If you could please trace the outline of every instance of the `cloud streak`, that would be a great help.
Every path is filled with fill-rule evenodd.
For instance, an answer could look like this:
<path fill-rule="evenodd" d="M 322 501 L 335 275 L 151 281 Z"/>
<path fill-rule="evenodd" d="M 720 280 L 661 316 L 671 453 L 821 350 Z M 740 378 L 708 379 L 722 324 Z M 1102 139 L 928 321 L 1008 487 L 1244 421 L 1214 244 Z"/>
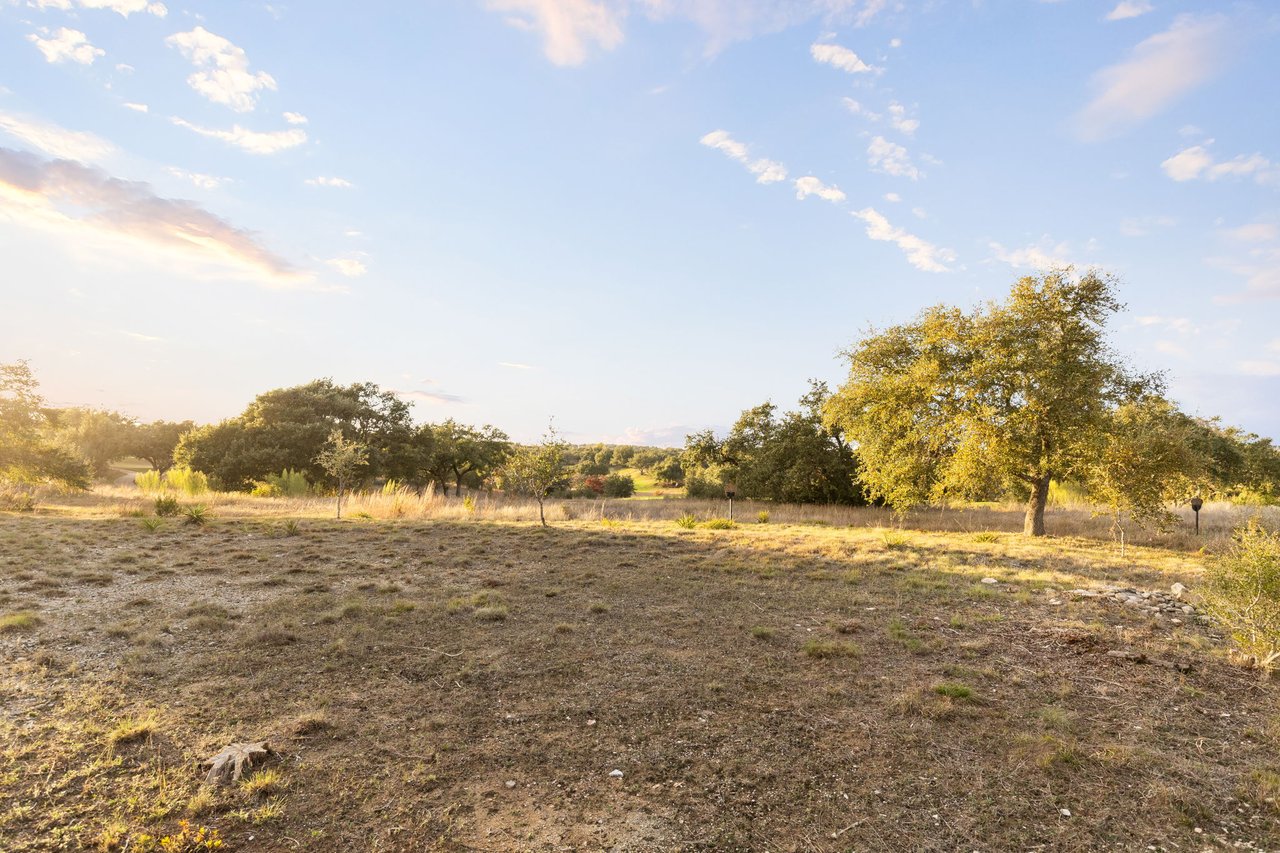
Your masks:
<path fill-rule="evenodd" d="M 313 277 L 267 249 L 253 233 L 235 226 L 193 202 L 159 197 L 148 184 L 115 178 L 94 167 L 67 160 L 46 160 L 30 153 L 0 148 L 0 220 L 53 233 L 81 245 L 91 242 L 102 248 L 119 250 L 131 258 L 145 257 L 172 268 L 174 261 L 182 262 L 193 275 L 218 275 L 249 279 L 274 287 L 294 287 L 310 283 Z"/>
<path fill-rule="evenodd" d="M 178 117 L 174 117 L 170 120 L 176 125 L 190 130 L 200 135 L 220 140 L 253 154 L 267 155 L 290 149 L 304 144 L 308 138 L 306 132 L 298 128 L 268 132 L 260 132 L 247 129 L 239 125 L 235 125 L 229 130 L 212 129 L 197 125 Z"/>
<path fill-rule="evenodd" d="M 938 247 L 898 227 L 893 226 L 885 217 L 873 208 L 868 207 L 851 214 L 865 223 L 867 236 L 874 240 L 895 243 L 905 254 L 909 263 L 917 269 L 928 272 L 947 272 L 951 269 L 946 264 L 955 261 L 956 257 L 954 252 L 948 249 Z"/>
<path fill-rule="evenodd" d="M 787 177 L 787 170 L 783 164 L 764 158 L 751 158 L 746 145 L 733 139 L 727 131 L 717 130 L 703 136 L 700 141 L 702 145 L 722 151 L 729 158 L 742 164 L 751 174 L 755 175 L 758 183 L 768 184 L 784 181 Z"/>
<path fill-rule="evenodd" d="M 198 69 L 186 79 L 191 88 L 212 102 L 222 104 L 237 112 L 248 112 L 254 110 L 261 91 L 275 91 L 278 85 L 272 76 L 264 72 L 250 72 L 248 59 L 244 51 L 226 39 L 197 26 L 193 30 L 172 35 L 166 40 Z"/>
<path fill-rule="evenodd" d="M 850 74 L 880 74 L 883 69 L 868 64 L 864 61 L 853 51 L 840 45 L 815 43 L 811 45 L 810 52 L 813 59 L 818 63 L 825 64 Z"/>
<path fill-rule="evenodd" d="M 83 162 L 96 162 L 115 154 L 114 146 L 91 133 L 67 130 L 59 126 L 23 115 L 0 111 L 0 130 L 50 156 Z"/>
<path fill-rule="evenodd" d="M 26 37 L 35 46 L 49 63 L 60 63 L 68 61 L 84 65 L 91 65 L 97 58 L 105 55 L 105 51 L 92 45 L 83 32 L 63 27 L 59 29 L 47 39 L 33 33 Z M 42 30 L 47 35 L 49 31 Z"/>
<path fill-rule="evenodd" d="M 1094 141 L 1116 135 L 1152 117 L 1218 73 L 1227 60 L 1230 29 L 1227 18 L 1219 14 L 1200 16 L 1185 14 L 1178 16 L 1169 28 L 1140 42 L 1126 59 L 1094 74 L 1093 84 L 1098 94 L 1076 116 L 1077 133 L 1085 140 Z"/>
<path fill-rule="evenodd" d="M 1183 182 L 1199 179 L 1214 181 L 1224 178 L 1252 178 L 1256 183 L 1266 186 L 1280 186 L 1280 166 L 1258 153 L 1250 155 L 1239 155 L 1228 161 L 1217 161 L 1207 147 L 1213 140 L 1184 149 L 1161 163 L 1162 170 L 1174 181 Z"/>

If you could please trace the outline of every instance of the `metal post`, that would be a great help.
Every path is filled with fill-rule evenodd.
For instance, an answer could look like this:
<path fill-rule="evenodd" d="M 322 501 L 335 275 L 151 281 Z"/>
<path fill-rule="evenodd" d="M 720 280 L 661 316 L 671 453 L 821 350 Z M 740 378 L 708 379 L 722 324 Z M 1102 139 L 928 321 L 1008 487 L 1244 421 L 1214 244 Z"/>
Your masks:
<path fill-rule="evenodd" d="M 1190 502 L 1191 508 L 1193 509 L 1195 521 L 1195 535 L 1200 536 L 1199 513 L 1203 505 L 1202 499 L 1198 496 L 1195 496 Z"/>

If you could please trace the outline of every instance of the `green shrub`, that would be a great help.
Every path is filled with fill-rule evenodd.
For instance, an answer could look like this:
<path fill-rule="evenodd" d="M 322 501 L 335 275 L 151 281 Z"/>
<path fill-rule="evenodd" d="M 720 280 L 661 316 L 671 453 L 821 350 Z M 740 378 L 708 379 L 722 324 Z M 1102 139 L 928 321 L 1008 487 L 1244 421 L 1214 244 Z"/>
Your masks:
<path fill-rule="evenodd" d="M 635 480 L 630 476 L 619 474 L 612 474 L 605 478 L 603 484 L 603 495 L 608 498 L 629 498 L 635 494 Z"/>
<path fill-rule="evenodd" d="M 766 510 L 762 510 L 757 513 L 756 519 L 758 524 L 765 524 L 769 523 L 770 517 L 770 513 Z"/>
<path fill-rule="evenodd" d="M 183 513 L 185 519 L 185 523 L 200 526 L 206 524 L 211 517 L 211 514 L 206 506 L 202 504 L 195 504 L 184 508 Z"/>
<path fill-rule="evenodd" d="M 152 494 L 161 492 L 164 487 L 162 476 L 158 470 L 152 469 L 135 475 L 135 485 L 143 492 L 147 494 Z"/>
<path fill-rule="evenodd" d="M 304 472 L 284 468 L 279 475 L 273 474 L 268 474 L 264 481 L 257 481 L 251 495 L 261 497 L 285 497 L 294 498 L 306 496 L 310 490 L 310 485 Z"/>
<path fill-rule="evenodd" d="M 686 497 L 697 499 L 721 499 L 725 496 L 723 484 L 716 480 L 708 479 L 694 475 L 688 475 L 685 480 Z"/>
<path fill-rule="evenodd" d="M 675 524 L 679 527 L 686 529 L 694 529 L 697 525 L 697 520 L 695 516 L 689 513 L 684 513 L 675 520 Z"/>
<path fill-rule="evenodd" d="M 709 529 L 733 529 L 737 527 L 736 521 L 727 518 L 710 518 L 702 525 Z"/>
<path fill-rule="evenodd" d="M 1255 520 L 1236 532 L 1232 545 L 1226 553 L 1211 562 L 1207 568 L 1202 596 L 1204 608 L 1224 625 L 1243 654 L 1256 666 L 1268 670 L 1274 668 L 1280 659 L 1280 532 L 1264 530 Z"/>
<path fill-rule="evenodd" d="M 209 491 L 209 484 L 207 476 L 202 472 L 192 470 L 188 468 L 175 467 L 169 470 L 165 475 L 164 479 L 168 486 L 191 496 L 203 494 Z"/>
<path fill-rule="evenodd" d="M 150 532 L 154 532 L 162 526 L 163 522 L 158 518 L 144 518 L 139 521 L 143 528 Z"/>
<path fill-rule="evenodd" d="M 154 509 L 156 516 L 163 517 L 168 517 L 177 515 L 181 510 L 180 504 L 176 498 L 170 495 L 161 495 L 154 500 Z"/>
<path fill-rule="evenodd" d="M 956 683 L 940 683 L 933 686 L 933 691 L 938 694 L 944 696 L 954 699 L 970 699 L 973 695 L 973 690 L 964 684 Z"/>

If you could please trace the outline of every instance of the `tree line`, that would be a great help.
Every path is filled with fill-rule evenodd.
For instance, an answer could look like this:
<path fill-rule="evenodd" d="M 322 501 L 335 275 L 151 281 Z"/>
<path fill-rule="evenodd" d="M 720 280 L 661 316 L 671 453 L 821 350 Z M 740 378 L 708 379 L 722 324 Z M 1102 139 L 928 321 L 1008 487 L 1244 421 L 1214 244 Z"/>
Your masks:
<path fill-rule="evenodd" d="M 966 310 L 944 305 L 926 309 L 910 322 L 867 333 L 845 352 L 849 376 L 836 390 L 814 380 L 793 412 L 767 401 L 743 411 L 725 436 L 706 430 L 688 435 L 683 449 L 601 444 L 570 446 L 551 433 L 537 447 L 521 447 L 494 425 L 414 422 L 407 402 L 369 382 L 340 385 L 328 378 L 259 394 L 239 416 L 211 425 L 164 421 L 142 423 L 115 412 L 46 406 L 27 363 L 0 364 L 0 482 L 55 481 L 80 488 L 111 472 L 111 463 L 125 457 L 140 457 L 161 473 L 171 468 L 202 473 L 214 488 L 232 491 L 332 489 L 378 482 L 458 496 L 465 489 L 495 489 L 569 497 L 628 497 L 636 490 L 632 470 L 691 497 L 720 498 L 731 488 L 739 497 L 792 503 L 881 504 L 900 510 L 937 502 L 1018 499 L 1026 502 L 1026 533 L 1041 535 L 1051 483 L 1070 483 L 1117 519 L 1159 524 L 1169 520 L 1168 504 L 1195 494 L 1264 503 L 1280 501 L 1280 452 L 1269 439 L 1180 411 L 1166 398 L 1164 376 L 1135 372 L 1110 345 L 1105 325 L 1121 308 L 1116 279 L 1095 270 L 1078 276 L 1068 269 L 1019 279 L 1005 299 Z M 360 464 L 335 476 L 333 459 L 358 458 Z M 554 472 L 532 464 L 554 459 Z"/>

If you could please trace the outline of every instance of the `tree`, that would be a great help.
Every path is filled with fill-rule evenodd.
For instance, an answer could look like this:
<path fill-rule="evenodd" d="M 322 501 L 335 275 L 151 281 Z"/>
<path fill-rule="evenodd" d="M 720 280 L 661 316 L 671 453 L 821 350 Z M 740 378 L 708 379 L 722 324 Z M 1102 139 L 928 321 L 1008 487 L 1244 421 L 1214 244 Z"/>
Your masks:
<path fill-rule="evenodd" d="M 567 446 L 558 436 L 553 426 L 549 426 L 540 443 L 532 446 L 519 446 L 509 456 L 503 468 L 502 478 L 504 489 L 534 497 L 538 504 L 540 521 L 544 527 L 548 526 L 545 518 L 544 503 L 548 493 L 564 478 L 566 471 L 565 457 Z"/>
<path fill-rule="evenodd" d="M 50 419 L 54 425 L 56 440 L 70 451 L 84 458 L 96 478 L 106 478 L 111 475 L 111 462 L 129 455 L 133 436 L 137 426 L 134 420 L 116 412 L 76 407 L 50 411 Z"/>
<path fill-rule="evenodd" d="M 1135 402 L 1122 404 L 1113 412 L 1096 448 L 1090 454 L 1080 470 L 1081 481 L 1090 497 L 1107 508 L 1124 554 L 1126 515 L 1140 523 L 1167 530 L 1177 519 L 1167 508 L 1167 502 L 1187 495 L 1203 467 L 1202 458 L 1193 449 L 1188 419 L 1167 401 L 1157 397 L 1149 397 Z"/>
<path fill-rule="evenodd" d="M 48 482 L 54 482 L 72 488 L 88 488 L 90 477 L 88 465 L 76 454 L 51 442 L 47 436 L 52 426 L 35 378 L 26 360 L 7 364 L 0 363 L 0 482 L 28 487 Z"/>
<path fill-rule="evenodd" d="M 355 477 L 360 468 L 369 465 L 368 450 L 364 445 L 345 439 L 341 430 L 335 428 L 330 434 L 326 445 L 316 457 L 315 461 L 337 484 L 337 492 L 336 517 L 340 519 L 342 503 L 347 484 Z"/>
<path fill-rule="evenodd" d="M 128 452 L 135 456 L 148 462 L 152 468 L 163 474 L 174 465 L 174 452 L 183 434 L 194 429 L 195 425 L 193 421 L 173 422 L 160 420 L 149 423 L 140 424 L 135 427 L 129 440 Z"/>
<path fill-rule="evenodd" d="M 1026 496 L 1025 534 L 1045 535 L 1044 516 L 1051 479 L 1077 476 L 1099 447 L 1117 407 L 1160 392 L 1160 377 L 1132 375 L 1108 346 L 1104 331 L 1108 318 L 1121 309 L 1113 277 L 1092 270 L 1077 278 L 1069 268 L 1018 280 L 1004 303 L 989 303 L 967 313 L 943 305 L 924 311 L 914 322 L 870 333 L 845 354 L 850 360 L 850 378 L 826 404 L 826 422 L 842 428 L 856 447 L 861 477 L 870 494 L 900 511 L 915 504 L 952 497 L 985 497 L 1013 491 Z"/>
<path fill-rule="evenodd" d="M 840 427 L 823 422 L 823 406 L 830 395 L 825 383 L 812 381 L 810 391 L 801 398 L 801 410 L 779 414 L 776 406 L 769 402 L 743 411 L 725 439 L 719 441 L 710 430 L 688 436 L 681 459 L 690 496 L 719 495 L 725 482 L 734 482 L 741 497 L 796 503 L 833 503 L 856 504 L 864 502 L 853 453 Z"/>
<path fill-rule="evenodd" d="M 177 464 L 207 473 L 227 490 L 247 490 L 270 474 L 286 469 L 301 470 L 315 483 L 326 474 L 316 461 L 334 427 L 341 429 L 345 438 L 367 447 L 370 475 L 408 480 L 418 462 L 414 447 L 414 429 L 408 404 L 389 391 L 383 391 L 374 383 L 356 383 L 343 387 L 326 378 L 303 385 L 261 393 L 240 416 L 183 434 L 174 455 Z"/>

